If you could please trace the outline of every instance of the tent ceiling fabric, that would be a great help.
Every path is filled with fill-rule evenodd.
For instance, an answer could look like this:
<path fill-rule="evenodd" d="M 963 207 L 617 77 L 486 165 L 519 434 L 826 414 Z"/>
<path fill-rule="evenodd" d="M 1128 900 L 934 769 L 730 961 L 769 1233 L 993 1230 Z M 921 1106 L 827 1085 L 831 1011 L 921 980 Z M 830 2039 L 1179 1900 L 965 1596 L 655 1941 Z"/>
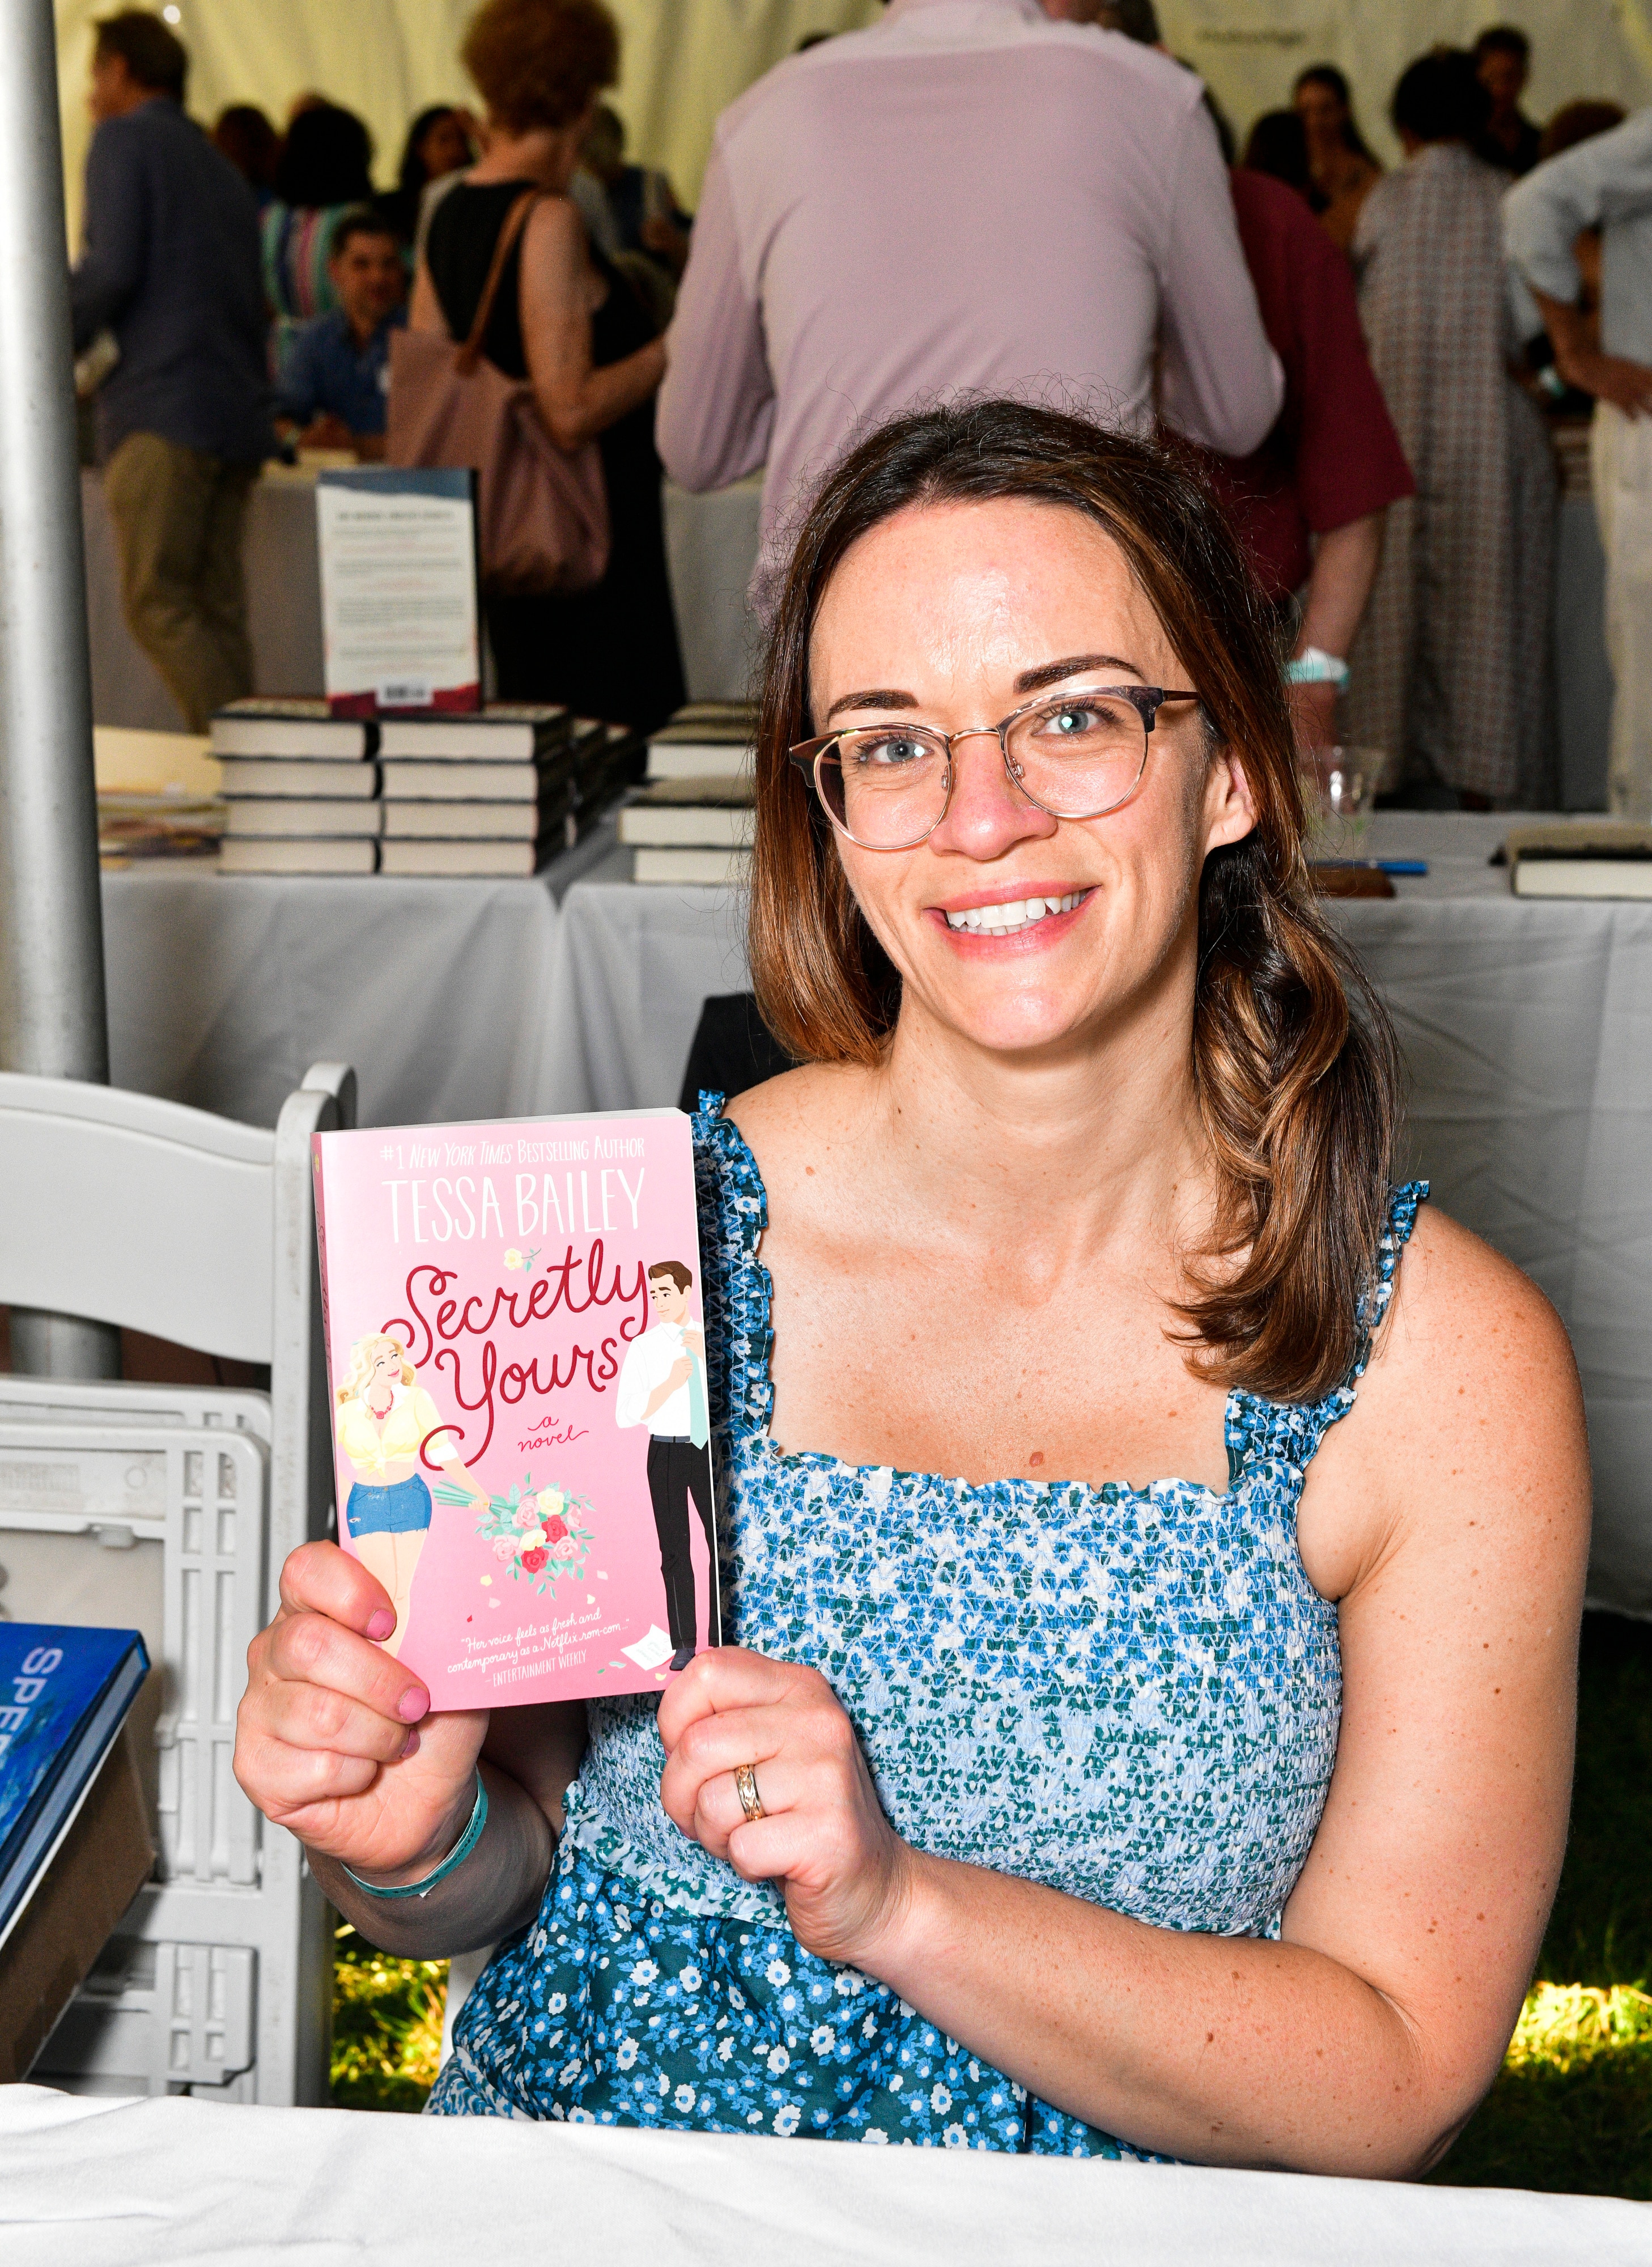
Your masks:
<path fill-rule="evenodd" d="M 1296 72 L 1312 62 L 1333 61 L 1350 76 L 1367 135 L 1385 158 L 1396 154 L 1385 113 L 1393 82 L 1408 61 L 1437 40 L 1468 40 L 1490 20 L 1516 20 L 1532 37 L 1536 68 L 1528 106 L 1540 119 L 1575 96 L 1612 97 L 1632 108 L 1652 99 L 1652 0 L 1157 0 L 1167 45 L 1201 72 L 1242 136 L 1259 112 L 1286 100 Z M 208 120 L 230 101 L 256 101 L 280 122 L 294 96 L 312 89 L 327 93 L 365 116 L 378 143 L 378 179 L 389 185 L 408 119 L 426 103 L 469 95 L 456 55 L 471 0 L 179 0 L 179 32 L 192 53 L 191 109 Z M 717 112 L 811 31 L 849 29 L 880 15 L 879 0 L 611 0 L 624 35 L 624 70 L 616 103 L 629 128 L 634 156 L 670 172 L 680 194 L 694 201 Z M 71 240 L 77 239 L 81 177 L 89 129 L 84 98 L 92 23 L 121 0 L 57 0 L 58 49 Z"/>
<path fill-rule="evenodd" d="M 1165 43 L 1203 76 L 1242 138 L 1261 111 L 1287 103 L 1296 74 L 1313 62 L 1332 62 L 1348 76 L 1363 132 L 1385 163 L 1400 155 L 1386 114 L 1393 86 L 1406 65 L 1438 41 L 1466 45 L 1492 23 L 1515 23 L 1533 42 L 1533 71 L 1525 107 L 1540 122 L 1568 101 L 1586 97 L 1615 99 L 1631 110 L 1652 100 L 1652 0 L 1156 0 Z"/>
<path fill-rule="evenodd" d="M 341 102 L 365 118 L 377 143 L 375 177 L 383 187 L 393 182 L 407 125 L 420 108 L 437 101 L 475 102 L 457 53 L 474 0 L 176 0 L 181 19 L 173 26 L 191 53 L 189 107 L 208 121 L 230 102 L 255 102 L 282 125 L 293 98 L 312 89 Z M 615 104 L 628 123 L 633 156 L 669 171 L 679 193 L 695 199 L 717 113 L 811 31 L 838 31 L 870 22 L 882 12 L 877 0 L 609 0 L 623 33 L 623 77 Z M 84 158 L 90 134 L 85 94 L 94 19 L 114 12 L 124 0 L 56 0 L 60 89 L 72 241 L 77 242 Z"/>

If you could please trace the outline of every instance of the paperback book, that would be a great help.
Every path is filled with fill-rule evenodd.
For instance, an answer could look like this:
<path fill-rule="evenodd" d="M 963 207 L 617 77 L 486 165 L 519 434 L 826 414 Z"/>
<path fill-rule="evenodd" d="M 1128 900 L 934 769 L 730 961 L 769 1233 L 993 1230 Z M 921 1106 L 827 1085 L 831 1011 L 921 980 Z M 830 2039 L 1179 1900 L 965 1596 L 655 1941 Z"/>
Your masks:
<path fill-rule="evenodd" d="M 372 719 L 381 711 L 473 712 L 481 706 L 481 621 L 476 543 L 477 473 L 465 469 L 380 466 L 320 473 L 316 488 L 324 677 L 329 709 L 334 717 Z"/>
<path fill-rule="evenodd" d="M 375 1574 L 398 1617 L 385 1644 L 426 1683 L 436 1711 L 656 1691 L 717 1636 L 717 1588 L 701 1281 L 689 1119 L 670 1111 L 324 1134 L 312 1145 L 341 1543 Z"/>

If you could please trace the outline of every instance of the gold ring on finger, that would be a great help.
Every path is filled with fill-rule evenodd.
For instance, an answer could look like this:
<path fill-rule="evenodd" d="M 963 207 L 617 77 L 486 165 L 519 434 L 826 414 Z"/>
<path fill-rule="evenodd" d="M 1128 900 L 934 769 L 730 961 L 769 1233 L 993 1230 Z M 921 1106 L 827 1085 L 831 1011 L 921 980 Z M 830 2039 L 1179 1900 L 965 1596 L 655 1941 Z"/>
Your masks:
<path fill-rule="evenodd" d="M 754 1765 L 748 1764 L 737 1767 L 733 1773 L 736 1789 L 745 1820 L 751 1823 L 767 1816 L 759 1792 Z"/>

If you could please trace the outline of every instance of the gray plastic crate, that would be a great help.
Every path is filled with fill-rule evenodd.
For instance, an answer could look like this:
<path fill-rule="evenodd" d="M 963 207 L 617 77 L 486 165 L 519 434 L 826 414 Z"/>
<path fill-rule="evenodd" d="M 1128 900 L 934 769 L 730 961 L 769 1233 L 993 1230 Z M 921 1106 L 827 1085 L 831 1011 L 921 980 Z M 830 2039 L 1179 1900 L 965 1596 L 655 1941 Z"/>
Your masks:
<path fill-rule="evenodd" d="M 253 1427 L 268 1409 L 256 1396 L 197 1397 L 132 1387 L 98 1390 L 122 1406 L 58 1405 L 53 1422 L 0 1423 L 0 1608 L 12 1620 L 73 1620 L 141 1628 L 165 1678 L 152 1772 L 146 1772 L 159 1852 L 156 1872 L 40 2054 L 34 2075 L 77 2090 L 162 2092 L 208 2087 L 245 2100 L 292 2101 L 296 2070 L 316 2067 L 316 2011 L 326 2023 L 327 1909 L 291 1837 L 269 1830 L 231 1774 L 235 1720 L 248 1644 L 264 1618 L 269 1449 Z M 26 1386 L 36 1398 L 56 1393 L 45 1381 L 10 1381 L 0 1414 L 11 1414 Z M 135 1407 L 123 1403 L 139 1392 L 156 1398 Z"/>

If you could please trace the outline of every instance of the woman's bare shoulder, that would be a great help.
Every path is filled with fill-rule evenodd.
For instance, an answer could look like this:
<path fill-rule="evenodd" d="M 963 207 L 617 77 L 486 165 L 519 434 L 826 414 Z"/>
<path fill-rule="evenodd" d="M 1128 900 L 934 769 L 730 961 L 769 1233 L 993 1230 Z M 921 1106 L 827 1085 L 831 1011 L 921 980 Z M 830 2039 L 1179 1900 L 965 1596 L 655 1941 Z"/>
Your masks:
<path fill-rule="evenodd" d="M 870 1072 L 856 1065 L 810 1063 L 782 1075 L 740 1094 L 728 1104 L 725 1111 L 752 1150 L 771 1195 L 790 1181 L 813 1177 L 864 1121 L 871 1101 Z"/>
<path fill-rule="evenodd" d="M 1496 1497 L 1515 1525 L 1523 1503 L 1546 1520 L 1561 1514 L 1568 1525 L 1589 1522 L 1588 1455 L 1581 1385 L 1566 1328 L 1548 1299 L 1529 1276 L 1479 1237 L 1430 1204 L 1423 1206 L 1396 1275 L 1394 1295 L 1360 1390 L 1365 1450 L 1377 1449 L 1390 1498 L 1432 1525 L 1430 1508 L 1482 1491 Z"/>
<path fill-rule="evenodd" d="M 542 194 L 530 211 L 525 231 L 525 254 L 532 264 L 553 262 L 566 267 L 584 260 L 586 243 L 584 224 L 576 207 L 566 195 Z"/>
<path fill-rule="evenodd" d="M 1467 1574 L 1455 1563 L 1466 1553 L 1479 1573 L 1505 1553 L 1507 1567 L 1558 1558 L 1568 1566 L 1585 1549 L 1590 1514 L 1588 1449 L 1580 1381 L 1565 1326 L 1541 1289 L 1509 1260 L 1432 1205 L 1423 1206 L 1397 1271 L 1393 1295 L 1349 1416 L 1326 1436 L 1303 1499 L 1299 1539 L 1311 1577 L 1325 1596 L 1347 1601 L 1375 1580 L 1392 1581 L 1396 1552 L 1426 1581 Z"/>
<path fill-rule="evenodd" d="M 1534 1364 L 1572 1389 L 1576 1385 L 1575 1368 L 1564 1325 L 1546 1295 L 1522 1269 L 1430 1202 L 1418 1209 L 1414 1226 L 1396 1272 L 1394 1295 L 1374 1353 L 1370 1381 L 1389 1374 L 1409 1394 L 1450 1379 L 1452 1392 L 1472 1383 L 1490 1386 L 1510 1372 Z"/>

